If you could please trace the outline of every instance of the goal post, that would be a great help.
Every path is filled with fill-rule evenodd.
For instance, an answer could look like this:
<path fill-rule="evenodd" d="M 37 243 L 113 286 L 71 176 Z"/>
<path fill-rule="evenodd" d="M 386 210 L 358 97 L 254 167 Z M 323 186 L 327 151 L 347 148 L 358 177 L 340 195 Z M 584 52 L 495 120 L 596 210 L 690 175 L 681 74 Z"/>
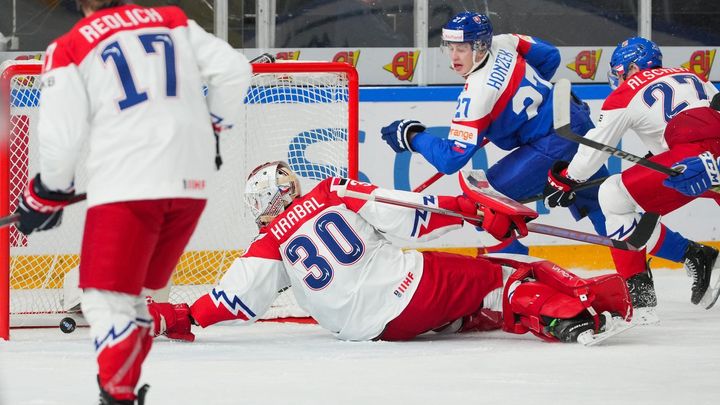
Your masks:
<path fill-rule="evenodd" d="M 224 164 L 218 173 L 208 181 L 209 201 L 195 232 L 173 275 L 169 296 L 171 302 L 192 302 L 202 294 L 210 290 L 257 233 L 255 222 L 243 202 L 244 182 L 252 168 L 268 161 L 285 160 L 299 176 L 303 190 L 308 190 L 324 178 L 332 176 L 358 178 L 358 74 L 350 64 L 331 62 L 286 62 L 270 64 L 253 64 L 253 78 L 244 104 L 237 107 L 243 109 L 243 119 L 233 129 L 221 135 L 220 146 Z M 25 237 L 13 227 L 0 228 L 0 339 L 9 339 L 10 328 L 56 326 L 76 302 L 68 302 L 68 290 L 76 283 L 64 281 L 76 277 L 86 206 L 85 202 L 66 207 L 61 227 Z M 10 215 L 15 209 L 19 193 L 38 170 L 36 124 L 39 101 L 41 63 L 37 61 L 10 61 L 0 65 L 0 98 L 2 115 L 0 151 L 0 216 Z M 270 318 L 308 316 L 297 308 L 291 292 L 284 292 L 271 309 Z M 83 193 L 86 177 L 82 158 L 76 169 L 76 189 Z M 79 155 L 86 156 L 86 144 Z"/>

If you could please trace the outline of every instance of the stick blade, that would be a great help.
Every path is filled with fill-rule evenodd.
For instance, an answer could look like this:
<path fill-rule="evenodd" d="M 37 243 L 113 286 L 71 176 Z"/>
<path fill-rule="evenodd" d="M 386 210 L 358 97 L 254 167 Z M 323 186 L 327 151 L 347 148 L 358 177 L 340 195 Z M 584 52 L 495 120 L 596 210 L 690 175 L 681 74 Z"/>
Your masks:
<path fill-rule="evenodd" d="M 481 204 L 496 211 L 512 215 L 521 215 L 532 218 L 538 218 L 538 213 L 530 208 L 498 192 L 491 187 L 483 171 L 481 170 L 474 170 L 470 171 L 461 171 L 459 174 L 459 180 L 462 190 L 468 197 Z"/>
<path fill-rule="evenodd" d="M 553 97 L 553 120 L 554 128 L 561 128 L 570 124 L 570 111 L 571 85 L 568 79 L 560 79 L 554 84 Z"/>

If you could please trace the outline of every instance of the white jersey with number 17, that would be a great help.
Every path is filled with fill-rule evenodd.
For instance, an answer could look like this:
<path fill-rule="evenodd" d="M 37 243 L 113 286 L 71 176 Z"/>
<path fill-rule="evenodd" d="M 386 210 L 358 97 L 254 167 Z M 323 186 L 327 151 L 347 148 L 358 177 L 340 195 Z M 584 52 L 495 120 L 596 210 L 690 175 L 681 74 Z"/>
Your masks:
<path fill-rule="evenodd" d="M 52 190 L 65 190 L 72 186 L 80 146 L 89 139 L 89 154 L 86 162 L 88 175 L 87 193 L 89 206 L 113 202 L 165 198 L 206 198 L 206 181 L 214 172 L 214 141 L 211 116 L 224 127 L 234 124 L 242 112 L 241 105 L 250 80 L 251 68 L 245 57 L 223 41 L 206 32 L 176 7 L 147 8 L 129 5 L 100 10 L 81 20 L 68 33 L 49 45 L 45 56 L 39 112 L 40 168 L 43 183 Z M 203 84 L 208 85 L 208 98 L 203 95 Z"/>

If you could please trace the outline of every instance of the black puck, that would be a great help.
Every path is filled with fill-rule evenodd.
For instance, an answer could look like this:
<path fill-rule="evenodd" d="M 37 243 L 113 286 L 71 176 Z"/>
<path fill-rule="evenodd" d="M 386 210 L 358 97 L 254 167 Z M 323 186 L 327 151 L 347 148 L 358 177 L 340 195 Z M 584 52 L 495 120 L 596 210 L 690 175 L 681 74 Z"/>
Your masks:
<path fill-rule="evenodd" d="M 76 323 L 74 319 L 69 317 L 67 317 L 62 319 L 59 325 L 60 328 L 62 332 L 67 333 L 71 333 L 75 330 L 76 326 Z"/>

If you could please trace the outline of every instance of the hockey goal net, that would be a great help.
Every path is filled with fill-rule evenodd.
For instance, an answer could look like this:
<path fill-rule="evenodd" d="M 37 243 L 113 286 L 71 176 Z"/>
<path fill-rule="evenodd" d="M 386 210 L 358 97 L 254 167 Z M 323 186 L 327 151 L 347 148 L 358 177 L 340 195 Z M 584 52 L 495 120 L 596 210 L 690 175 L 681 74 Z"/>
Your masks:
<path fill-rule="evenodd" d="M 202 294 L 210 290 L 257 233 L 253 219 L 244 205 L 242 195 L 245 178 L 254 167 L 267 161 L 285 160 L 300 177 L 304 189 L 308 190 L 321 179 L 331 176 L 357 177 L 358 123 L 358 83 L 356 69 L 345 63 L 311 62 L 253 64 L 254 76 L 244 105 L 237 106 L 244 110 L 244 121 L 221 139 L 222 168 L 208 185 L 211 196 L 197 229 L 175 271 L 169 293 L 169 301 L 191 303 Z M 21 234 L 12 226 L 0 229 L 0 337 L 8 340 L 10 327 L 56 326 L 61 319 L 77 309 L 76 292 L 76 276 L 86 207 L 84 202 L 65 208 L 62 226 L 47 232 L 37 232 L 27 237 Z M 40 92 L 40 62 L 14 61 L 0 65 L 3 124 L 0 157 L 0 216 L 7 216 L 15 210 L 19 193 L 38 170 L 36 123 Z M 295 304 L 290 290 L 282 294 L 266 318 L 307 316 Z M 83 192 L 85 181 L 84 164 L 81 160 L 76 170 L 76 189 Z"/>

